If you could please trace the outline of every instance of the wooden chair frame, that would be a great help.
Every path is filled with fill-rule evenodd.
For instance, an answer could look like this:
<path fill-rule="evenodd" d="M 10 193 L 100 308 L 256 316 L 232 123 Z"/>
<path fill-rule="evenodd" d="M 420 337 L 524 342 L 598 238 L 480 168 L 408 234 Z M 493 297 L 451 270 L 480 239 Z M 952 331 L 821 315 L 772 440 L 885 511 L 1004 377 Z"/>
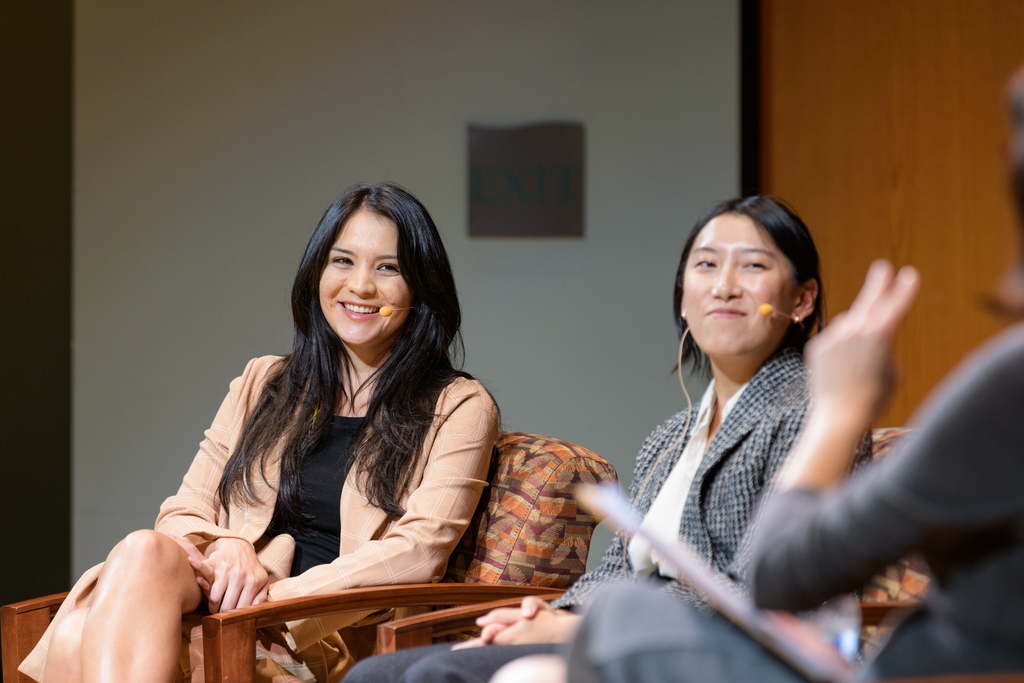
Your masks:
<path fill-rule="evenodd" d="M 28 655 L 40 639 L 68 593 L 64 592 L 0 607 L 0 635 L 3 655 L 2 668 L 2 679 L 7 683 L 33 683 L 30 678 L 19 672 L 17 667 Z"/>
<path fill-rule="evenodd" d="M 455 632 L 474 626 L 477 618 L 495 609 L 507 607 L 518 607 L 522 601 L 522 597 L 517 597 L 484 603 L 472 604 L 440 610 L 377 625 L 377 653 L 382 654 L 432 644 L 434 636 Z M 536 597 L 549 601 L 561 596 L 565 591 L 559 590 L 546 593 L 536 593 Z"/>
<path fill-rule="evenodd" d="M 517 606 L 526 595 L 533 595 L 549 601 L 563 592 L 540 587 L 501 585 L 443 583 L 363 588 L 266 604 L 205 617 L 203 623 L 205 666 L 209 680 L 236 683 L 253 683 L 255 679 L 255 657 L 251 655 L 255 650 L 256 629 L 298 619 L 351 611 L 400 607 L 461 605 L 377 625 L 378 651 L 384 653 L 429 644 L 435 634 L 471 626 L 477 617 L 496 608 Z M 0 630 L 2 634 L 3 663 L 2 674 L 6 683 L 31 683 L 29 678 L 18 672 L 17 667 L 38 641 L 68 593 L 61 593 L 0 607 Z M 900 683 L 1024 683 L 1024 674 L 1008 673 L 900 679 Z M 863 625 L 877 625 L 893 611 L 914 606 L 908 602 L 861 602 Z"/>
<path fill-rule="evenodd" d="M 549 599 L 560 593 L 549 588 L 533 586 L 445 583 L 432 583 L 359 588 L 339 592 L 280 601 L 203 617 L 204 663 L 207 680 L 235 683 L 255 683 L 255 646 L 257 629 L 296 620 L 346 612 L 404 607 L 428 607 L 466 605 L 539 595 Z M 67 594 L 62 593 L 4 606 L 0 611 L 3 651 L 3 680 L 9 683 L 31 683 L 31 679 L 17 671 L 17 667 L 39 640 Z"/>
<path fill-rule="evenodd" d="M 386 653 L 431 644 L 433 636 L 471 627 L 477 618 L 494 609 L 518 606 L 523 599 L 518 597 L 487 603 L 466 605 L 427 613 L 384 623 L 377 625 L 377 653 Z M 862 626 L 878 626 L 891 614 L 895 614 L 899 610 L 913 607 L 917 603 L 891 601 L 887 602 L 860 602 Z M 561 595 L 564 591 L 556 591 L 550 596 L 537 594 L 541 599 L 550 600 Z"/>

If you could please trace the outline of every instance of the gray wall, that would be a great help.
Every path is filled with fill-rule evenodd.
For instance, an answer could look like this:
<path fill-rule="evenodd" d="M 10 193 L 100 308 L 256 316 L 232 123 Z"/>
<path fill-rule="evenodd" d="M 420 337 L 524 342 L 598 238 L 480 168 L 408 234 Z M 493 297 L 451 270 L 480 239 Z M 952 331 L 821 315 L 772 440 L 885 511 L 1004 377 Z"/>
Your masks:
<path fill-rule="evenodd" d="M 643 2 L 547 1 L 346 2 L 78 0 L 75 5 L 73 496 L 74 574 L 101 559 L 131 529 L 152 525 L 160 501 L 175 490 L 231 380 L 251 357 L 290 349 L 289 288 L 305 239 L 329 202 L 351 182 L 391 180 L 410 188 L 429 208 L 449 248 L 464 307 L 467 368 L 490 387 L 502 409 L 506 428 L 539 432 L 581 443 L 610 459 L 628 481 L 634 455 L 649 430 L 685 404 L 670 373 L 676 346 L 670 315 L 672 278 L 685 233 L 705 206 L 738 190 L 738 5 L 736 1 Z M 467 123 L 513 124 L 550 119 L 580 120 L 586 125 L 586 237 L 574 240 L 469 239 L 467 235 Z"/>

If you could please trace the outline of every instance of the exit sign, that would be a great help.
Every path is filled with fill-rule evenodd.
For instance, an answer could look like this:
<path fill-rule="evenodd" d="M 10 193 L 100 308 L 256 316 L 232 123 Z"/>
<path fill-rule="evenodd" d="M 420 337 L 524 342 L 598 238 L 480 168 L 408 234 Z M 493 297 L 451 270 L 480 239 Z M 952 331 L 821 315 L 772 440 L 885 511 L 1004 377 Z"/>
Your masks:
<path fill-rule="evenodd" d="M 583 237 L 584 157 L 584 131 L 581 123 L 545 123 L 514 127 L 469 126 L 469 231 L 471 236 L 529 237 Z"/>

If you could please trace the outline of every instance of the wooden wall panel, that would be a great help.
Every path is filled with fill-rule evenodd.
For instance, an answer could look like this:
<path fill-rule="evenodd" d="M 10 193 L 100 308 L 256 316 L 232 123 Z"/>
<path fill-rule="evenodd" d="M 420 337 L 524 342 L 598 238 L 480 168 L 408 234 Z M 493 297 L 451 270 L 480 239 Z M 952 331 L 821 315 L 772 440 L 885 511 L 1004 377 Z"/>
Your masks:
<path fill-rule="evenodd" d="M 1024 62 L 1024 1 L 1006 0 L 762 0 L 762 93 L 761 168 L 762 190 L 789 200 L 809 225 L 821 252 L 829 312 L 846 310 L 859 289 L 870 261 L 879 257 L 920 268 L 923 282 L 921 294 L 897 340 L 896 351 L 903 372 L 902 383 L 880 426 L 903 424 L 926 393 L 974 346 L 1006 325 L 984 307 L 983 299 L 1010 258 L 1016 257 L 1016 225 L 1008 193 L 1002 151 L 1008 134 L 1002 90 L 1009 75 Z"/>

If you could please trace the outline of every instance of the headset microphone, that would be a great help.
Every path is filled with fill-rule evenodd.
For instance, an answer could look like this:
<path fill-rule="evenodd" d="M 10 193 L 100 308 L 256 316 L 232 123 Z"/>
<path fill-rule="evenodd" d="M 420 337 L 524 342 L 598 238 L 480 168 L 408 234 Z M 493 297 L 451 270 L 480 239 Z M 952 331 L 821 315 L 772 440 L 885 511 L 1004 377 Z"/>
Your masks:
<path fill-rule="evenodd" d="M 390 306 L 384 306 L 379 309 L 379 313 L 381 316 L 386 318 L 391 316 L 395 311 L 400 310 L 416 310 L 416 307 L 406 307 L 394 308 Z"/>
<path fill-rule="evenodd" d="M 759 314 L 766 318 L 775 315 L 779 315 L 789 319 L 796 323 L 800 323 L 801 319 L 800 316 L 788 315 L 781 312 L 777 312 L 772 305 L 768 303 L 764 303 L 759 306 L 758 309 Z"/>

